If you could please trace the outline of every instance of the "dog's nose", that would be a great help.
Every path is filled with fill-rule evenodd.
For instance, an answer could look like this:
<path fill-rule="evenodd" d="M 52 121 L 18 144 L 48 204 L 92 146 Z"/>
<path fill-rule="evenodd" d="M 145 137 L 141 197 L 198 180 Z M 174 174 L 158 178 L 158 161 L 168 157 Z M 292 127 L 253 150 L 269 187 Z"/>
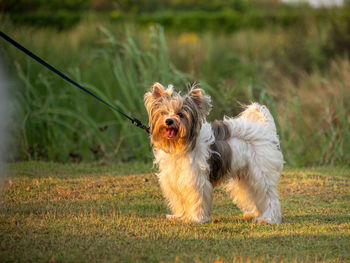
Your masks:
<path fill-rule="evenodd" d="M 171 119 L 166 119 L 165 124 L 166 122 L 166 125 L 170 126 L 171 125 L 175 122 Z"/>

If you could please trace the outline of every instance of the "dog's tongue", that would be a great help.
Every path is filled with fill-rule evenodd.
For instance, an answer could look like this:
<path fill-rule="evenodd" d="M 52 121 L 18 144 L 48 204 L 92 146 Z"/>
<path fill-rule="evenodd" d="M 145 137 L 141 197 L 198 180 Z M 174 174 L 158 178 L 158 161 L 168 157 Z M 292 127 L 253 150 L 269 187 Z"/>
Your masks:
<path fill-rule="evenodd" d="M 166 136 L 170 138 L 174 138 L 176 135 L 176 131 L 177 130 L 173 129 L 170 128 L 166 130 Z"/>

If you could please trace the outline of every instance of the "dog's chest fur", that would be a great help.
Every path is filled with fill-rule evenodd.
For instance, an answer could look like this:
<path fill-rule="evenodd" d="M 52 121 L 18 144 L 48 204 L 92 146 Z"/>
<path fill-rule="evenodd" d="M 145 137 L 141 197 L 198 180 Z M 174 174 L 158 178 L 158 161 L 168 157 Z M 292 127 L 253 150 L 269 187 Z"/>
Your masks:
<path fill-rule="evenodd" d="M 155 150 L 155 163 L 159 165 L 160 171 L 158 175 L 161 180 L 171 181 L 176 184 L 188 182 L 192 180 L 196 180 L 194 177 L 198 176 L 198 174 L 207 174 L 209 180 L 212 185 L 215 186 L 222 182 L 231 169 L 232 157 L 232 150 L 228 142 L 231 136 L 228 125 L 222 121 L 215 121 L 211 124 L 207 123 L 203 124 L 200 134 L 195 147 L 190 154 L 168 154 L 160 150 Z"/>
<path fill-rule="evenodd" d="M 228 125 L 222 121 L 214 121 L 211 125 L 212 130 L 216 141 L 212 144 L 210 146 L 211 153 L 208 162 L 210 168 L 209 179 L 213 186 L 217 185 L 220 181 L 224 179 L 225 175 L 229 172 L 231 168 L 232 152 L 231 148 L 227 140 L 230 138 L 230 133 Z"/>

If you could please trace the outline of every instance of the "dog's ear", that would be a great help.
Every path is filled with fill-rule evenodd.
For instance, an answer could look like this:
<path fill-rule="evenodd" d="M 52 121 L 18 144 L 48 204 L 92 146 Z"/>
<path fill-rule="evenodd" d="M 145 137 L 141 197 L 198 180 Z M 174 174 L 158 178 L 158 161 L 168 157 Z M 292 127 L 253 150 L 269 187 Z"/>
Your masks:
<path fill-rule="evenodd" d="M 211 104 L 211 100 L 210 96 L 206 95 L 204 91 L 204 90 L 201 89 L 196 87 L 192 87 L 188 95 L 188 96 L 198 108 L 203 118 L 205 118 L 205 116 L 209 114 L 210 111 L 212 106 Z"/>
<path fill-rule="evenodd" d="M 154 83 L 150 91 L 144 94 L 144 104 L 150 116 L 153 108 L 156 107 L 157 103 L 161 100 L 159 99 L 162 98 L 166 96 L 166 91 L 163 86 L 159 83 Z"/>
<path fill-rule="evenodd" d="M 159 83 L 157 82 L 153 84 L 152 91 L 152 96 L 156 99 L 162 97 L 164 97 L 166 94 L 164 87 Z"/>

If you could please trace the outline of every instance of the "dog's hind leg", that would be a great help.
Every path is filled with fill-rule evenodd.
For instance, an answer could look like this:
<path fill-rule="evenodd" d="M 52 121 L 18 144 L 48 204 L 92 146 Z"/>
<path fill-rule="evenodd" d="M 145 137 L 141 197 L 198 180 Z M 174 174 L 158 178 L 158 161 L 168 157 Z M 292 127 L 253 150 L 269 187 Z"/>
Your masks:
<path fill-rule="evenodd" d="M 267 177 L 256 167 L 251 169 L 245 174 L 241 174 L 239 178 L 231 179 L 226 185 L 226 189 L 229 193 L 237 205 L 243 212 L 245 218 L 253 218 L 259 222 L 265 222 L 270 224 L 281 223 L 281 212 L 279 199 L 277 191 L 277 181 Z M 274 174 L 273 177 L 278 178 L 280 174 Z"/>
<path fill-rule="evenodd" d="M 269 175 L 267 175 L 257 167 L 253 167 L 251 173 L 251 177 L 256 177 L 259 181 L 255 190 L 256 194 L 254 197 L 255 202 L 257 206 L 257 210 L 259 211 L 259 216 L 255 220 L 259 222 L 263 222 L 271 224 L 280 223 L 282 222 L 281 215 L 281 210 L 279 198 L 277 188 L 277 181 L 279 177 L 279 171 L 270 171 Z"/>
<path fill-rule="evenodd" d="M 255 164 L 250 167 L 248 184 L 250 185 L 250 197 L 252 202 L 256 205 L 256 209 L 258 212 L 258 217 L 255 218 L 256 221 L 261 222 L 269 223 L 270 224 L 281 223 L 281 211 L 279 198 L 277 190 L 277 184 L 279 176 L 279 172 L 274 170 L 270 170 L 268 174 L 261 170 L 259 166 Z"/>
<path fill-rule="evenodd" d="M 281 151 L 279 151 L 276 145 L 272 142 L 266 141 L 268 142 L 255 142 L 253 146 L 251 143 L 251 150 L 250 150 L 252 158 L 249 159 L 248 181 L 253 191 L 251 195 L 252 199 L 256 205 L 259 215 L 255 220 L 272 224 L 277 223 L 281 223 L 281 208 L 277 189 L 279 177 L 283 167 L 283 157 Z"/>
<path fill-rule="evenodd" d="M 242 210 L 245 219 L 257 217 L 259 214 L 255 203 L 254 200 L 251 195 L 253 192 L 249 184 L 245 178 L 241 176 L 241 178 L 237 178 L 229 180 L 225 186 L 226 191 L 227 191 L 235 204 Z"/>

